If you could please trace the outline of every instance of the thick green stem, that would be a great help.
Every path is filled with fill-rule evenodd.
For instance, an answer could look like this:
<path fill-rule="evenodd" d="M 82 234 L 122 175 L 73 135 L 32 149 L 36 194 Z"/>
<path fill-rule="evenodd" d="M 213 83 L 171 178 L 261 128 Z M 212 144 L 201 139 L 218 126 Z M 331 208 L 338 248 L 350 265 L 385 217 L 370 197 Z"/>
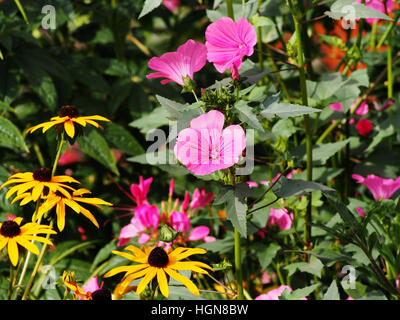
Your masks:
<path fill-rule="evenodd" d="M 306 106 L 308 105 L 307 89 L 305 71 L 305 66 L 303 48 L 301 33 L 301 27 L 299 21 L 299 19 L 296 14 L 291 0 L 288 0 L 288 4 L 294 21 L 296 34 L 297 48 L 297 54 L 298 64 L 300 79 L 300 85 L 302 101 L 302 104 Z M 312 157 L 312 128 L 310 119 L 309 115 L 304 115 L 304 121 L 306 140 L 306 159 L 307 177 L 307 181 L 312 181 L 313 160 Z M 310 244 L 311 240 L 311 225 L 312 219 L 311 215 L 312 211 L 312 198 L 311 193 L 308 196 L 308 203 L 306 212 L 305 223 L 305 242 Z"/>
<path fill-rule="evenodd" d="M 243 300 L 244 298 L 243 283 L 242 266 L 241 257 L 241 252 L 240 235 L 237 229 L 235 227 L 234 232 L 234 247 L 235 267 L 236 281 L 237 287 L 238 297 L 237 295 L 237 300 Z"/>
<path fill-rule="evenodd" d="M 233 5 L 232 0 L 226 0 L 227 10 L 228 17 L 229 17 L 233 20 L 234 20 L 234 16 Z"/>
<path fill-rule="evenodd" d="M 393 97 L 393 66 L 392 47 L 392 34 L 389 34 L 387 40 L 388 47 L 387 52 L 387 77 L 388 81 L 387 96 L 388 99 L 392 99 Z"/>

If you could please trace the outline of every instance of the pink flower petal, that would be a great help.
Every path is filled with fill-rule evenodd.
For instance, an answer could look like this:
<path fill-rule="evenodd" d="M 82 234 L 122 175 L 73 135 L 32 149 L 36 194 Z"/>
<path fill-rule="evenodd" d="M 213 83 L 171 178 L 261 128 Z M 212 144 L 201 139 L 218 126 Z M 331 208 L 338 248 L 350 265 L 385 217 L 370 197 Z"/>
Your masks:
<path fill-rule="evenodd" d="M 210 231 L 208 227 L 204 226 L 198 226 L 194 228 L 193 228 L 189 234 L 188 239 L 188 240 L 195 241 L 203 239 L 208 235 Z"/>

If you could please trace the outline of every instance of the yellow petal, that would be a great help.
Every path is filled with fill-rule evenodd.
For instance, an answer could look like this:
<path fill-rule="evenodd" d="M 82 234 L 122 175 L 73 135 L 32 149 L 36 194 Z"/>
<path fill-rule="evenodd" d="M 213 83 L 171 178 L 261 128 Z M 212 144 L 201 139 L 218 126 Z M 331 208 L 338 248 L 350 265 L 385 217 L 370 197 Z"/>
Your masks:
<path fill-rule="evenodd" d="M 32 190 L 32 197 L 33 201 L 37 202 L 36 201 L 38 200 L 42 193 L 44 188 L 44 184 L 42 183 L 38 183 Z"/>
<path fill-rule="evenodd" d="M 157 271 L 157 279 L 159 286 L 160 290 L 164 297 L 168 298 L 169 292 L 168 283 L 167 278 L 163 269 L 161 268 L 160 267 Z"/>
<path fill-rule="evenodd" d="M 71 120 L 67 120 L 69 121 L 64 122 L 64 128 L 67 134 L 70 138 L 74 138 L 75 133 L 75 129 L 74 124 Z"/>
<path fill-rule="evenodd" d="M 203 249 L 199 248 L 191 248 L 187 250 L 186 251 L 179 254 L 174 258 L 177 260 L 181 260 L 189 256 L 196 254 L 205 254 L 207 251 Z"/>
<path fill-rule="evenodd" d="M 168 268 L 164 268 L 165 272 L 172 278 L 179 282 L 183 283 L 187 288 L 190 292 L 197 296 L 199 296 L 199 291 L 195 284 L 189 279 L 176 272 L 171 269 L 167 267 Z"/>
<path fill-rule="evenodd" d="M 60 231 L 61 231 L 64 229 L 65 225 L 65 205 L 63 201 L 61 200 L 57 205 L 56 209 L 57 219 L 57 226 Z"/>
<path fill-rule="evenodd" d="M 138 295 L 140 295 L 146 287 L 151 280 L 156 276 L 157 272 L 157 268 L 153 267 L 150 267 L 147 273 L 140 282 L 137 288 L 136 293 Z"/>
<path fill-rule="evenodd" d="M 81 206 L 80 205 L 80 210 L 82 214 L 86 217 L 98 228 L 99 228 L 99 224 L 98 223 L 94 217 L 89 210 L 86 209 Z"/>
<path fill-rule="evenodd" d="M 18 257 L 19 253 L 18 250 L 18 246 L 14 238 L 9 238 L 8 244 L 7 248 L 9 257 L 11 262 L 13 266 L 16 266 L 18 262 Z"/>
<path fill-rule="evenodd" d="M 0 251 L 7 245 L 9 238 L 5 238 L 7 237 L 0 236 Z M 1 228 L 1 224 L 0 226 Z"/>
<path fill-rule="evenodd" d="M 39 251 L 37 247 L 31 242 L 27 240 L 23 237 L 19 236 L 20 237 L 16 237 L 16 241 L 22 246 L 26 248 L 28 250 L 37 255 L 39 254 Z"/>
<path fill-rule="evenodd" d="M 104 276 L 105 277 L 110 277 L 114 276 L 114 275 L 122 272 L 126 272 L 125 276 L 139 271 L 150 266 L 147 264 L 137 264 L 139 265 L 127 266 L 122 266 L 114 268 L 107 272 Z"/>

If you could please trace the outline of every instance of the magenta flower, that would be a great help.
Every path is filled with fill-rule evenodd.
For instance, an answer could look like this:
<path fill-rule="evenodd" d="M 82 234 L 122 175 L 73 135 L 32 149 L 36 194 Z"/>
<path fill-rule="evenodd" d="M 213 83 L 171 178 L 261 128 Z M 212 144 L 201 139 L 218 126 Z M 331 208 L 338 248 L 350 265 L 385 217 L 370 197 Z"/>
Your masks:
<path fill-rule="evenodd" d="M 371 8 L 381 12 L 384 13 L 386 13 L 385 6 L 385 0 L 367 0 L 366 2 L 365 0 L 365 5 Z M 387 11 L 390 12 L 394 7 L 394 2 L 391 0 L 387 0 Z M 380 20 L 376 18 L 369 18 L 365 20 L 369 23 L 372 23 Z M 354 2 L 360 4 L 361 2 L 361 0 L 357 0 Z"/>
<path fill-rule="evenodd" d="M 148 204 L 147 198 L 147 194 L 148 192 L 153 179 L 152 177 L 145 180 L 144 180 L 142 176 L 139 179 L 139 183 L 138 185 L 134 184 L 131 185 L 131 192 L 133 197 L 137 204 L 137 206 L 140 206 L 144 204 Z"/>
<path fill-rule="evenodd" d="M 241 155 L 246 146 L 246 139 L 244 131 L 242 127 L 238 125 L 232 125 L 223 129 L 225 119 L 223 113 L 213 110 L 190 121 L 190 127 L 179 132 L 174 151 L 176 158 L 192 172 L 197 175 L 206 175 L 232 166 L 238 162 Z"/>
<path fill-rule="evenodd" d="M 389 199 L 400 187 L 400 176 L 396 180 L 390 179 L 385 179 L 372 174 L 373 175 L 369 175 L 365 178 L 357 174 L 353 174 L 352 177 L 358 183 L 364 184 L 368 188 L 372 194 L 375 200 L 378 201 L 385 199 Z"/>
<path fill-rule="evenodd" d="M 196 188 L 192 196 L 192 199 L 190 203 L 190 209 L 192 210 L 197 209 L 201 209 L 207 206 L 211 201 L 214 197 L 214 195 L 212 192 L 208 193 L 207 194 L 205 190 L 204 189 L 200 191 L 200 190 Z"/>
<path fill-rule="evenodd" d="M 263 294 L 262 294 L 256 297 L 255 300 L 279 300 L 279 298 L 285 290 L 286 289 L 290 292 L 294 291 L 293 290 L 290 286 L 285 285 L 281 285 L 279 288 L 273 289 L 268 292 L 269 293 Z M 306 296 L 301 299 L 303 300 L 307 300 Z"/>
<path fill-rule="evenodd" d="M 180 4 L 180 0 L 163 0 L 162 3 L 164 6 L 172 12 L 175 12 L 178 8 Z"/>
<path fill-rule="evenodd" d="M 184 213 L 173 211 L 170 215 L 169 220 L 169 224 L 174 230 L 182 232 L 188 232 L 190 228 L 190 221 L 186 214 Z"/>
<path fill-rule="evenodd" d="M 138 243 L 145 243 L 150 239 L 150 235 L 146 234 L 146 229 L 136 217 L 133 217 L 128 225 L 124 226 L 120 231 L 119 237 L 118 246 L 123 246 L 127 244 L 130 240 L 130 239 L 135 237 L 139 237 Z"/>
<path fill-rule="evenodd" d="M 365 211 L 361 208 L 357 206 L 355 208 L 360 217 L 365 217 Z"/>
<path fill-rule="evenodd" d="M 145 78 L 157 78 L 161 77 L 167 79 L 161 80 L 161 85 L 171 82 L 175 82 L 185 87 L 184 78 L 188 77 L 193 80 L 193 74 L 203 68 L 207 59 L 207 49 L 205 45 L 190 39 L 184 44 L 179 47 L 176 52 L 169 52 L 164 54 L 160 57 L 155 57 L 151 58 L 148 64 L 149 68 L 160 72 L 148 74 Z"/>
<path fill-rule="evenodd" d="M 202 240 L 205 242 L 210 242 L 215 241 L 215 238 L 210 236 L 209 237 L 210 229 L 206 226 L 198 226 L 194 228 L 190 231 L 190 232 L 187 239 L 191 241 L 195 241 Z"/>
<path fill-rule="evenodd" d="M 366 136 L 373 130 L 373 126 L 371 122 L 367 119 L 363 118 L 358 121 L 355 127 L 360 135 L 364 137 L 365 136 Z"/>
<path fill-rule="evenodd" d="M 231 18 L 223 17 L 208 26 L 205 33 L 207 50 L 207 58 L 209 62 L 213 63 L 216 69 L 221 73 L 225 72 L 227 69 L 231 69 L 233 79 L 238 79 L 238 71 L 242 64 L 242 60 L 244 56 L 251 56 L 254 51 L 254 47 L 257 41 L 256 33 L 252 25 L 245 18 L 239 18 L 236 24 Z"/>
<path fill-rule="evenodd" d="M 287 209 L 286 208 L 278 209 L 270 208 L 270 214 L 267 223 L 267 227 L 274 225 L 278 225 L 280 231 L 285 230 L 289 230 L 291 227 L 292 222 L 293 218 L 293 213 L 289 214 Z"/>

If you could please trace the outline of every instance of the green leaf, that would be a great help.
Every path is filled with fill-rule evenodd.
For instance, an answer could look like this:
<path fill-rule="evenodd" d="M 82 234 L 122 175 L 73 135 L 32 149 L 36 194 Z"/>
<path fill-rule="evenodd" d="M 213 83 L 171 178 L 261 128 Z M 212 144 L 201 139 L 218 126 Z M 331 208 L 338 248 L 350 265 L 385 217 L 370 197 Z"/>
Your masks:
<path fill-rule="evenodd" d="M 263 104 L 265 108 L 261 111 L 260 115 L 268 119 L 276 116 L 281 118 L 286 119 L 290 117 L 295 117 L 318 112 L 321 112 L 321 110 L 301 105 L 286 103 L 279 103 L 275 98 L 275 101 L 268 98 Z"/>
<path fill-rule="evenodd" d="M 139 16 L 139 19 L 146 15 L 158 7 L 162 4 L 162 0 L 145 0 L 145 2 L 141 12 Z"/>
<path fill-rule="evenodd" d="M 17 150 L 24 151 L 29 153 L 29 150 L 25 143 L 23 136 L 19 130 L 11 121 L 4 117 L 0 117 L 0 146 L 8 148 L 13 150 Z"/>
<path fill-rule="evenodd" d="M 315 285 L 308 286 L 304 288 L 294 290 L 293 292 L 288 291 L 290 290 L 285 289 L 285 290 L 279 298 L 279 300 L 302 300 L 303 297 L 306 297 L 314 291 L 319 285 L 320 284 L 313 284 Z"/>
<path fill-rule="evenodd" d="M 324 266 L 320 260 L 316 257 L 315 256 L 311 256 L 310 261 L 309 263 L 305 262 L 300 262 L 294 263 L 284 267 L 284 269 L 288 270 L 288 276 L 292 275 L 298 270 L 302 272 L 306 272 L 316 276 L 321 279 L 321 272 Z"/>
<path fill-rule="evenodd" d="M 109 169 L 118 176 L 119 172 L 116 163 L 116 159 L 107 142 L 97 130 L 91 130 L 89 134 L 82 136 L 77 139 L 78 144 L 84 153 L 91 157 Z"/>
<path fill-rule="evenodd" d="M 332 96 L 336 91 L 342 82 L 342 75 L 338 72 L 333 73 L 326 73 L 322 75 L 320 81 L 316 82 L 307 81 L 307 93 L 310 98 L 317 100 L 324 100 Z"/>
<path fill-rule="evenodd" d="M 129 126 L 131 126 L 140 129 L 140 131 L 144 134 L 146 134 L 151 131 L 162 126 L 167 125 L 171 122 L 168 118 L 168 112 L 165 108 L 161 107 L 157 107 L 159 108 L 154 109 L 151 113 L 147 114 L 136 120 L 130 123 Z"/>
<path fill-rule="evenodd" d="M 231 221 L 232 225 L 238 230 L 242 237 L 247 238 L 247 221 L 246 216 L 247 210 L 247 206 L 242 199 L 241 199 L 235 193 L 228 197 L 226 205 L 226 216 L 229 221 Z"/>
<path fill-rule="evenodd" d="M 218 239 L 214 241 L 201 244 L 198 247 L 205 249 L 208 251 L 222 254 L 224 253 L 231 252 L 233 249 L 233 245 L 234 237 L 233 232 L 228 232 L 224 238 L 222 239 Z"/>
<path fill-rule="evenodd" d="M 111 256 L 112 250 L 114 250 L 117 248 L 115 240 L 112 240 L 102 248 L 99 250 L 92 263 L 90 270 L 90 272 L 93 272 L 98 265 L 100 263 L 105 260 L 109 257 Z"/>
<path fill-rule="evenodd" d="M 274 242 L 272 242 L 266 247 L 265 248 L 265 244 L 257 243 L 256 247 L 255 245 L 257 257 L 259 261 L 261 268 L 261 269 L 266 270 L 266 269 L 271 263 L 273 259 L 274 259 L 281 248 L 282 247 L 278 244 Z"/>
<path fill-rule="evenodd" d="M 115 123 L 106 123 L 104 133 L 106 139 L 112 143 L 117 149 L 124 153 L 131 155 L 135 155 L 144 153 L 145 151 L 136 139 L 122 126 Z"/>
<path fill-rule="evenodd" d="M 384 20 L 388 20 L 392 21 L 393 19 L 381 12 L 365 5 L 361 4 L 354 3 L 354 0 L 337 0 L 331 5 L 330 11 L 326 11 L 325 14 L 329 16 L 330 18 L 338 20 L 342 18 L 345 20 L 352 20 L 355 22 L 356 19 L 362 19 L 375 18 Z"/>
<path fill-rule="evenodd" d="M 313 149 L 313 162 L 317 165 L 324 165 L 328 159 L 345 147 L 350 141 L 350 139 L 346 139 L 346 140 L 338 142 L 333 143 L 319 144 L 314 148 Z"/>
<path fill-rule="evenodd" d="M 326 293 L 324 294 L 323 299 L 324 300 L 340 300 L 340 297 L 338 287 L 336 281 L 337 280 L 333 280 Z"/>
<path fill-rule="evenodd" d="M 246 101 L 242 100 L 239 100 L 234 106 L 234 112 L 237 113 L 239 120 L 246 123 L 251 127 L 264 133 L 264 129 L 261 125 L 257 117 L 254 113 L 253 108 L 248 105 Z"/>
<path fill-rule="evenodd" d="M 334 191 L 334 189 L 328 187 L 318 183 L 310 181 L 299 180 L 293 179 L 288 179 L 285 177 L 281 177 L 274 187 L 273 191 L 276 196 L 280 198 L 288 198 L 293 196 L 297 196 L 306 194 L 316 190 L 329 191 Z"/>

